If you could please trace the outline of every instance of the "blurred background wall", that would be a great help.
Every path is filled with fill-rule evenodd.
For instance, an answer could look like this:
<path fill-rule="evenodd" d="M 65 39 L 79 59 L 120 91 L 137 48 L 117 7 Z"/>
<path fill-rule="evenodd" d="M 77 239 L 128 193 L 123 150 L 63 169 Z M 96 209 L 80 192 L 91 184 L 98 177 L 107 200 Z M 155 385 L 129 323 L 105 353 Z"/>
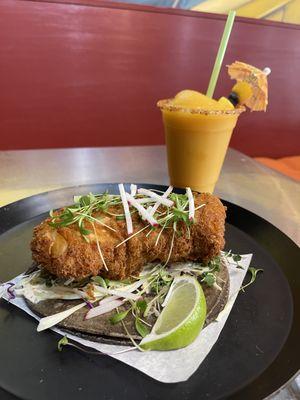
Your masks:
<path fill-rule="evenodd" d="M 156 106 L 158 99 L 172 97 L 182 89 L 196 89 L 205 94 L 227 15 L 169 8 L 153 7 L 96 0 L 0 0 L 1 31 L 0 42 L 0 150 L 17 149 L 73 147 L 144 145 L 164 144 L 164 135 L 160 112 Z M 259 68 L 270 67 L 272 72 L 269 78 L 269 105 L 266 113 L 247 112 L 241 116 L 231 142 L 231 146 L 251 156 L 280 157 L 298 155 L 300 151 L 300 117 L 297 97 L 300 92 L 299 66 L 300 54 L 300 25 L 237 16 L 215 93 L 216 98 L 228 95 L 233 85 L 227 73 L 226 65 L 238 60 L 254 65 Z M 206 0 L 201 6 L 217 4 L 215 0 Z M 260 4 L 271 3 L 266 0 L 259 0 Z"/>

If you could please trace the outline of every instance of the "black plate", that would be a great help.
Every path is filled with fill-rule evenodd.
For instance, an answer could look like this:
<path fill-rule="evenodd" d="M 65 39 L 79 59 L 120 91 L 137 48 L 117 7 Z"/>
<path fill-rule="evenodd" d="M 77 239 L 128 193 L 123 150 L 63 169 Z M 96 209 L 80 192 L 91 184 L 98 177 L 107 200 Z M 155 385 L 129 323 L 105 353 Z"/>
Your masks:
<path fill-rule="evenodd" d="M 88 356 L 72 349 L 66 348 L 60 354 L 56 348 L 58 336 L 50 331 L 36 333 L 36 321 L 14 306 L 1 301 L 0 308 L 0 399 L 44 399 L 128 399 L 132 400 L 151 399 L 261 399 L 276 390 L 294 375 L 299 367 L 299 344 L 300 320 L 299 305 L 300 283 L 300 259 L 299 248 L 285 235 L 269 223 L 252 213 L 233 204 L 225 202 L 228 208 L 226 232 L 226 247 L 240 253 L 254 253 L 252 265 L 263 268 L 264 272 L 246 292 L 240 294 L 218 341 L 202 365 L 187 382 L 175 384 L 160 383 L 114 359 L 102 356 Z M 30 264 L 29 242 L 32 234 L 32 227 L 40 221 L 48 210 L 72 203 L 72 195 L 109 190 L 112 194 L 118 190 L 115 184 L 98 184 L 64 189 L 38 195 L 16 202 L 0 209 L 0 252 L 1 258 L 0 281 L 8 280 L 26 269 Z M 141 186 L 165 190 L 164 186 L 146 185 Z"/>

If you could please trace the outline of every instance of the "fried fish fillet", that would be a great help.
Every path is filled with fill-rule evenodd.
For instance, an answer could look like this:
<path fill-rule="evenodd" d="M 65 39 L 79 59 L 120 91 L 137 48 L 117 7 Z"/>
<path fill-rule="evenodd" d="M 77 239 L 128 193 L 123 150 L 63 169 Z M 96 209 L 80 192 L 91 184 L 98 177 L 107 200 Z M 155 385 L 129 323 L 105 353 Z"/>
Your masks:
<path fill-rule="evenodd" d="M 119 246 L 128 236 L 125 222 L 118 220 L 113 216 L 100 212 L 94 213 L 94 217 L 101 218 L 101 222 L 111 227 L 113 231 L 100 224 L 86 222 L 84 226 L 92 232 L 88 236 L 89 243 L 82 236 L 76 223 L 66 227 L 54 228 L 49 225 L 49 217 L 35 228 L 31 246 L 33 260 L 51 273 L 58 277 L 79 279 L 100 274 L 110 279 L 119 280 L 132 276 L 137 276 L 143 267 L 149 262 L 158 261 L 164 263 L 169 260 L 170 262 L 187 261 L 208 261 L 215 257 L 224 248 L 225 208 L 218 198 L 210 194 L 194 194 L 195 208 L 202 204 L 206 205 L 196 210 L 194 223 L 190 227 L 190 232 L 184 223 L 179 222 L 177 228 L 178 233 L 174 234 L 172 228 L 163 229 L 159 226 L 150 231 L 151 227 L 135 213 L 133 218 L 134 233 L 143 230 Z M 117 208 L 113 211 L 122 212 L 122 208 Z"/>

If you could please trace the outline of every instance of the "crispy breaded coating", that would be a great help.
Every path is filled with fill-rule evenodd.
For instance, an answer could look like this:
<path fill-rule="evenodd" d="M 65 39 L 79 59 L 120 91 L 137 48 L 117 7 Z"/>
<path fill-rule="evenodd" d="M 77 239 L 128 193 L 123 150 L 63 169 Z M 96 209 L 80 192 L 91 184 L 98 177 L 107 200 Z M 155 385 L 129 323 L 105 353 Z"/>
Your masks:
<path fill-rule="evenodd" d="M 217 256 L 224 247 L 225 208 L 217 197 L 210 194 L 194 194 L 195 208 L 202 204 L 206 205 L 195 211 L 195 221 L 190 227 L 190 233 L 184 223 L 180 222 L 177 227 L 177 232 L 174 236 L 172 228 L 163 229 L 160 234 L 162 227 L 158 226 L 150 231 L 149 227 L 119 246 L 116 246 L 128 237 L 124 220 L 118 221 L 115 217 L 99 212 L 93 217 L 101 217 L 101 221 L 115 230 L 115 232 L 97 223 L 92 224 L 87 221 L 84 226 L 92 232 L 88 235 L 89 243 L 84 239 L 79 230 L 77 225 L 73 224 L 66 227 L 54 228 L 49 225 L 50 218 L 44 221 L 35 228 L 31 246 L 33 259 L 51 273 L 59 277 L 69 278 L 73 277 L 78 279 L 99 274 L 110 279 L 119 280 L 138 274 L 147 263 L 157 261 L 164 263 L 168 260 L 172 262 L 193 260 L 208 261 Z M 147 221 L 143 221 L 136 212 L 132 218 L 135 233 L 148 225 Z M 121 207 L 118 212 L 123 212 Z M 107 267 L 106 271 L 103 258 Z M 159 234 L 160 238 L 156 241 Z"/>

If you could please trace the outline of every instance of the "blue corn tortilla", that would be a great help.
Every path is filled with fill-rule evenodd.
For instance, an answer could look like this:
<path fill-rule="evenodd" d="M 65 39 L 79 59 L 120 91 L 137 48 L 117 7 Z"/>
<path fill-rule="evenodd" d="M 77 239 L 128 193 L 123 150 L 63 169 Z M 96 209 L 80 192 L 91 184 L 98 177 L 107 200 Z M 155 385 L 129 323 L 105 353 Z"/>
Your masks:
<path fill-rule="evenodd" d="M 55 326 L 62 330 L 82 338 L 96 342 L 121 345 L 132 345 L 121 323 L 111 325 L 110 318 L 115 314 L 115 310 L 99 316 L 86 320 L 85 316 L 88 310 L 85 306 Z M 219 314 L 224 308 L 228 300 L 230 282 L 228 270 L 225 262 L 222 262 L 220 270 L 216 275 L 217 279 L 216 283 L 221 287 L 221 290 L 213 286 L 212 287 L 202 284 L 203 290 L 206 298 L 207 308 L 207 315 L 205 325 L 207 325 L 217 318 Z M 74 306 L 82 302 L 82 300 L 45 300 L 35 304 L 25 299 L 28 306 L 34 313 L 41 317 L 49 316 L 58 313 Z M 135 329 L 135 321 L 130 312 L 123 321 L 132 338 L 138 341 L 142 339 Z M 156 320 L 155 316 L 150 316 L 146 321 L 153 326 Z M 119 312 L 126 310 L 129 305 L 119 306 Z M 146 301 L 151 300 L 152 296 L 148 295 Z"/>

